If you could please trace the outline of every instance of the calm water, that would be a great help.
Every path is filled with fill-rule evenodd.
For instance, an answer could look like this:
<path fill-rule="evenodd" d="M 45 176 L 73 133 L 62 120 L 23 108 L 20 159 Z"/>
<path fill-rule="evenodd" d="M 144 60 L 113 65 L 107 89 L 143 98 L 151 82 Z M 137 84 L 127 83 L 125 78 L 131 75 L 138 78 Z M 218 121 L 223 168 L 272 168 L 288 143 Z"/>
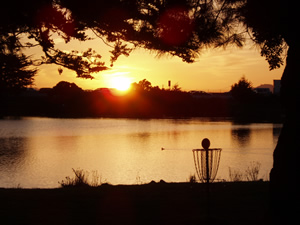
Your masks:
<path fill-rule="evenodd" d="M 20 186 L 24 188 L 40 187 L 38 188 L 59 187 L 58 181 L 62 180 L 67 176 L 73 176 L 71 168 L 79 168 L 90 171 L 97 170 L 101 174 L 102 182 L 108 182 L 112 184 L 132 184 L 163 180 L 170 182 L 185 182 L 191 174 L 196 174 L 193 162 L 192 149 L 201 147 L 201 140 L 206 137 L 210 139 L 212 148 L 219 147 L 223 149 L 217 178 L 229 180 L 228 168 L 244 171 L 253 160 L 261 163 L 260 178 L 268 179 L 268 174 L 272 166 L 272 154 L 282 126 L 280 124 L 262 123 L 242 125 L 227 121 L 211 121 L 207 119 L 155 119 L 147 120 L 125 119 L 63 119 L 41 118 L 22 118 L 17 120 L 0 120 L 0 187 L 15 187 Z M 161 151 L 162 146 L 170 151 Z"/>

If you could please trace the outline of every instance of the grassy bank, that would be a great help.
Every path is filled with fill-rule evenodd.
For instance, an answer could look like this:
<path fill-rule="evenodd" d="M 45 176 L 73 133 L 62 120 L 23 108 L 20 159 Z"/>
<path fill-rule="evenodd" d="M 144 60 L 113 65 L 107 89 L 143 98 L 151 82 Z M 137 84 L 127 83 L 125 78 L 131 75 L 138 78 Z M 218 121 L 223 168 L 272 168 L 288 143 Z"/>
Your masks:
<path fill-rule="evenodd" d="M 141 185 L 103 185 L 99 187 L 46 189 L 0 189 L 0 224 L 109 224 L 156 224 L 206 224 L 206 184 L 176 183 L 152 183 Z M 211 184 L 211 218 L 212 224 L 246 224 L 265 224 L 268 219 L 268 198 L 269 182 L 237 182 L 235 183 L 217 183 Z"/>

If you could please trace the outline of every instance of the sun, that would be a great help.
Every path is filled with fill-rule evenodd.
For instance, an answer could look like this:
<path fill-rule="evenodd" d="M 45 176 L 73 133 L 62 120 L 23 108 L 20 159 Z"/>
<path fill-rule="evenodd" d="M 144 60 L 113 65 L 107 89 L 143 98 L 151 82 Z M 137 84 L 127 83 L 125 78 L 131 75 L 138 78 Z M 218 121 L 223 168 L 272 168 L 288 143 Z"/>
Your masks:
<path fill-rule="evenodd" d="M 131 86 L 131 82 L 132 83 L 130 78 L 126 77 L 122 77 L 118 76 L 119 77 L 115 77 L 111 78 L 110 84 L 111 82 L 111 87 L 118 90 L 118 91 L 122 91 L 124 92 L 129 90 Z"/>

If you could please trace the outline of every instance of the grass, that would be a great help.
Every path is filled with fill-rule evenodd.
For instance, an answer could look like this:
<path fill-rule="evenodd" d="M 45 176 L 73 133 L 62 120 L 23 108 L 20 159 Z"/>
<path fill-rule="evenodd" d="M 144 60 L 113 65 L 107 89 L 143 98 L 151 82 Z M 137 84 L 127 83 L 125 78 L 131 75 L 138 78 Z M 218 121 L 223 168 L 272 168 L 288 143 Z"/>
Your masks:
<path fill-rule="evenodd" d="M 261 163 L 253 161 L 254 162 L 251 162 L 247 169 L 245 171 L 245 175 L 247 180 L 250 181 L 256 181 L 258 180 L 259 170 L 260 172 Z"/>
<path fill-rule="evenodd" d="M 229 167 L 229 180 L 232 182 L 238 182 L 246 180 L 249 181 L 257 181 L 261 179 L 259 179 L 259 175 L 261 164 L 261 163 L 253 161 L 254 162 L 250 162 L 250 163 L 245 171 L 243 172 L 239 170 L 231 169 L 233 168 Z"/>
<path fill-rule="evenodd" d="M 90 172 L 86 170 L 80 169 L 81 168 L 77 169 L 72 168 L 73 174 L 74 172 L 74 177 L 67 176 L 65 179 L 60 182 L 57 183 L 59 183 L 61 187 L 65 188 L 66 187 L 97 187 L 101 185 L 102 183 L 102 179 L 101 175 L 99 175 L 98 171 L 94 171 Z M 233 169 L 229 166 L 229 181 L 234 182 L 238 182 L 247 180 L 248 181 L 258 181 L 259 172 L 260 170 L 261 164 L 258 162 L 252 161 L 248 166 L 244 173 L 242 171 Z M 188 182 L 192 184 L 197 182 L 197 178 L 195 174 L 191 174 L 188 178 Z M 140 177 L 139 172 L 136 177 L 136 183 L 139 184 L 143 184 Z"/>
<path fill-rule="evenodd" d="M 241 171 L 233 169 L 230 166 L 229 169 L 229 178 L 231 182 L 239 182 L 243 180 L 244 175 Z"/>
<path fill-rule="evenodd" d="M 191 174 L 188 179 L 188 182 L 192 184 L 197 182 L 197 179 L 195 174 Z"/>
<path fill-rule="evenodd" d="M 76 171 L 73 167 L 72 170 L 74 173 L 74 177 L 71 177 L 67 176 L 64 181 L 63 179 L 61 182 L 58 182 L 63 188 L 68 187 L 96 187 L 101 185 L 102 184 L 102 180 L 100 175 L 99 175 L 98 171 L 92 171 L 91 173 L 82 169 L 76 169 Z M 90 173 L 91 175 L 91 180 L 90 177 Z"/>

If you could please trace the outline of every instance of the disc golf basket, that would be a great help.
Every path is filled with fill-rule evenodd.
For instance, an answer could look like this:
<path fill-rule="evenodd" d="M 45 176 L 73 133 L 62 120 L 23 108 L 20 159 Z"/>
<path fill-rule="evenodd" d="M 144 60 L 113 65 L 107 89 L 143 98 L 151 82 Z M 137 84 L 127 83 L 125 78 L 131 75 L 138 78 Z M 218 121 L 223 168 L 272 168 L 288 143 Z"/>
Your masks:
<path fill-rule="evenodd" d="M 191 150 L 193 151 L 194 162 L 197 174 L 199 178 L 202 182 L 206 182 L 207 190 L 207 218 L 209 221 L 210 213 L 210 195 L 209 184 L 213 182 L 217 174 L 218 169 L 220 160 L 221 152 L 222 148 L 208 148 L 210 147 L 210 143 L 209 139 L 206 138 L 202 140 L 202 145 L 203 149 L 195 149 Z"/>
<path fill-rule="evenodd" d="M 208 184 L 213 182 L 214 181 L 217 174 L 218 169 L 220 160 L 221 152 L 221 148 L 215 148 L 209 149 L 210 143 L 209 139 L 206 138 L 202 140 L 202 145 L 203 149 L 193 149 L 193 155 L 196 172 L 200 181 L 208 183 Z"/>
<path fill-rule="evenodd" d="M 222 148 L 208 148 L 210 147 L 210 143 L 209 139 L 205 138 L 202 141 L 202 145 L 203 149 L 194 149 L 192 150 L 196 172 L 201 182 L 206 182 L 207 192 L 207 219 L 209 219 L 210 215 L 210 195 L 209 184 L 213 182 L 215 180 L 218 170 L 220 160 L 221 152 Z M 161 148 L 161 150 L 171 150 L 169 149 Z"/>

